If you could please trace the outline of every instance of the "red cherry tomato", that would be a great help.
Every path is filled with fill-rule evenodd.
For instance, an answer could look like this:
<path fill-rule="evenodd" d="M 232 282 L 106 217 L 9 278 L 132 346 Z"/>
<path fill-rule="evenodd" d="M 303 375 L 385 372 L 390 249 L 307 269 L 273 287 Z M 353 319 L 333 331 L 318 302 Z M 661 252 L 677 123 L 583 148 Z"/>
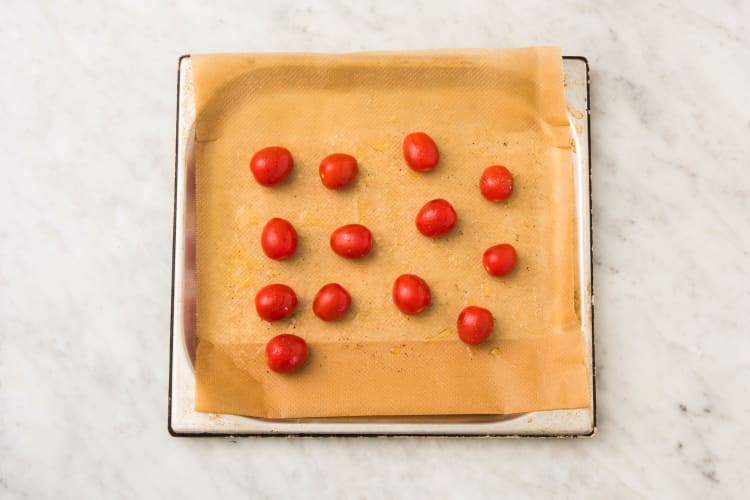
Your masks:
<path fill-rule="evenodd" d="M 270 259 L 281 260 L 291 257 L 295 253 L 298 243 L 298 236 L 292 224 L 285 220 L 280 218 L 272 218 L 264 226 L 261 237 L 261 245 L 264 252 Z"/>
<path fill-rule="evenodd" d="M 296 294 L 290 287 L 282 284 L 271 284 L 258 291 L 255 298 L 255 304 L 258 315 L 263 319 L 270 322 L 284 319 L 290 316 L 294 311 L 297 305 L 298 301 Z"/>
<path fill-rule="evenodd" d="M 353 182 L 357 176 L 358 172 L 357 160 L 352 155 L 337 153 L 328 156 L 322 160 L 319 169 L 319 174 L 322 182 L 328 189 L 339 189 L 347 186 Z"/>
<path fill-rule="evenodd" d="M 276 146 L 262 149 L 254 154 L 250 162 L 250 169 L 257 182 L 264 186 L 273 186 L 283 181 L 290 173 L 294 165 L 294 163 L 291 153 L 285 148 Z"/>
<path fill-rule="evenodd" d="M 457 215 L 452 205 L 447 201 L 443 199 L 437 199 L 427 202 L 418 213 L 415 221 L 418 229 L 423 235 L 430 237 L 436 237 L 441 236 L 451 231 L 455 225 L 457 220 Z"/>
<path fill-rule="evenodd" d="M 484 170 L 480 180 L 480 191 L 485 198 L 490 201 L 501 201 L 506 199 L 513 193 L 513 177 L 509 170 L 503 166 L 496 165 L 488 167 Z"/>
<path fill-rule="evenodd" d="M 351 304 L 351 296 L 342 286 L 336 283 L 330 283 L 325 285 L 319 290 L 314 299 L 313 306 L 313 310 L 316 316 L 325 321 L 333 321 L 339 319 L 347 313 Z"/>
<path fill-rule="evenodd" d="M 306 361 L 308 354 L 308 349 L 305 340 L 293 334 L 281 334 L 270 339 L 266 346 L 266 357 L 269 368 L 274 371 L 280 373 L 286 373 L 294 371 L 300 368 Z"/>
<path fill-rule="evenodd" d="M 470 306 L 463 309 L 459 315 L 457 322 L 457 328 L 458 334 L 462 341 L 468 344 L 475 346 L 482 344 L 491 335 L 494 325 L 494 320 L 490 311 L 484 308 L 474 306 Z"/>
<path fill-rule="evenodd" d="M 484 267 L 489 274 L 500 277 L 508 274 L 513 270 L 517 260 L 517 255 L 513 246 L 509 244 L 499 244 L 489 248 L 484 252 L 483 259 L 483 263 Z"/>
<path fill-rule="evenodd" d="M 416 275 L 410 274 L 403 274 L 396 279 L 393 286 L 392 293 L 394 303 L 403 313 L 411 315 L 419 313 L 429 306 L 431 299 L 431 292 L 429 287 L 425 281 Z"/>
<path fill-rule="evenodd" d="M 349 224 L 336 229 L 332 234 L 330 238 L 330 245 L 334 252 L 343 257 L 351 259 L 358 259 L 368 255 L 372 246 L 372 235 L 368 228 L 359 224 Z"/>
<path fill-rule="evenodd" d="M 439 161 L 439 153 L 436 145 L 430 136 L 422 132 L 416 132 L 408 135 L 404 138 L 403 147 L 403 152 L 406 162 L 413 170 L 421 172 L 433 170 Z"/>

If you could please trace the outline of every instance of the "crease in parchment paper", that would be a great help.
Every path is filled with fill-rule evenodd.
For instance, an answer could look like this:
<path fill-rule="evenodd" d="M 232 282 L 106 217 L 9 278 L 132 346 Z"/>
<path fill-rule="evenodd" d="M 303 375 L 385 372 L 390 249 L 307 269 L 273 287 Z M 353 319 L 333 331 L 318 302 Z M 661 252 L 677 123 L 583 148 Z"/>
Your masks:
<path fill-rule="evenodd" d="M 514 387 L 517 393 L 529 393 L 537 410 L 559 409 L 559 397 L 565 397 L 570 408 L 587 406 L 587 395 L 575 389 L 575 380 L 585 374 L 585 367 L 576 362 L 581 345 L 562 335 L 549 338 L 513 339 L 500 343 L 500 348 L 472 348 L 449 341 L 398 344 L 379 341 L 351 345 L 335 342 L 317 342 L 305 369 L 290 375 L 266 374 L 262 344 L 232 345 L 219 346 L 201 342 L 197 370 L 203 370 L 206 363 L 212 365 L 210 385 L 221 385 L 225 391 L 199 390 L 196 408 L 200 411 L 213 411 L 219 405 L 229 413 L 238 413 L 235 405 L 241 405 L 243 412 L 262 418 L 309 417 L 323 416 L 319 410 L 320 400 L 324 400 L 330 412 L 350 416 L 385 415 L 421 415 L 426 401 L 435 399 L 453 403 L 436 409 L 428 414 L 513 414 L 520 403 L 516 396 L 503 392 L 505 384 Z M 527 378 L 521 368 L 528 363 L 539 365 L 566 365 L 567 370 L 536 370 Z M 237 397 L 227 398 L 226 393 L 235 393 L 238 382 L 242 388 Z M 447 356 L 455 362 L 445 365 L 440 363 Z M 378 397 L 372 397 L 373 388 L 379 388 Z"/>

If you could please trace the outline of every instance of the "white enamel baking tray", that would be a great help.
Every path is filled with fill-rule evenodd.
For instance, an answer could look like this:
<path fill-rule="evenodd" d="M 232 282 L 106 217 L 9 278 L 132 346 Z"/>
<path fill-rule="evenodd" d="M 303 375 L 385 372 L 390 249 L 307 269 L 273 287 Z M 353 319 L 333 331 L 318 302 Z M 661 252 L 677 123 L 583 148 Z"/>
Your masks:
<path fill-rule="evenodd" d="M 589 73 L 587 59 L 580 57 L 564 57 L 565 91 L 574 144 L 573 151 L 578 222 L 578 237 L 581 301 L 582 334 L 585 338 L 586 356 L 592 397 L 589 408 L 570 410 L 542 411 L 511 415 L 465 415 L 443 416 L 328 418 L 277 420 L 195 412 L 194 407 L 195 386 L 193 365 L 195 332 L 194 271 L 194 169 L 193 149 L 195 110 L 190 55 L 179 58 L 178 69 L 172 298 L 170 340 L 170 366 L 168 416 L 168 431 L 175 436 L 248 436 L 252 435 L 385 436 L 407 435 L 422 436 L 507 437 L 533 436 L 548 437 L 577 437 L 593 435 L 596 428 L 593 312 L 589 118 Z"/>

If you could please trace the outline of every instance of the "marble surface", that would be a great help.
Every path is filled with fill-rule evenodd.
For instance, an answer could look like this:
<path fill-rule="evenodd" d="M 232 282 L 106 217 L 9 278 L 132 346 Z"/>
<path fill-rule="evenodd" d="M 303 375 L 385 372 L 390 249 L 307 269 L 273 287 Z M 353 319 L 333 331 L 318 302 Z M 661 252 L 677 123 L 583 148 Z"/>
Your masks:
<path fill-rule="evenodd" d="M 750 106 L 746 89 L 750 78 L 750 3 L 738 1 L 659 3 L 605 1 L 568 3 L 535 1 L 335 2 L 214 2 L 208 11 L 202 2 L 37 2 L 9 0 L 0 13 L 0 53 L 4 56 L 0 92 L 0 144 L 3 178 L 0 188 L 0 498 L 394 498 L 398 497 L 631 498 L 742 498 L 750 487 L 750 357 Z M 517 46 L 546 43 L 561 45 L 566 54 L 588 56 L 592 69 L 595 267 L 599 434 L 586 440 L 334 439 L 174 439 L 166 433 L 166 414 L 176 66 L 178 54 L 189 52 L 300 50 L 341 51 L 412 48 Z"/>

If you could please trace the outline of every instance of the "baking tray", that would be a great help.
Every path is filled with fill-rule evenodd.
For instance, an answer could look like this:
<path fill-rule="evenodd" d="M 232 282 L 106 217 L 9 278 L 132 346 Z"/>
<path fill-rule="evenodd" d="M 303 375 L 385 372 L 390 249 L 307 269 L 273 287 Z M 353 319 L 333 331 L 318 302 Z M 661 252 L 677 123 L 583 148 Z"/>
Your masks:
<path fill-rule="evenodd" d="M 190 55 L 184 55 L 178 61 L 175 181 L 172 268 L 168 417 L 168 431 L 174 436 L 281 436 L 304 435 L 327 436 L 445 436 L 478 437 L 580 437 L 593 435 L 596 429 L 595 369 L 594 356 L 591 209 L 589 67 L 584 57 L 563 57 L 565 92 L 573 141 L 572 147 L 578 223 L 577 229 L 579 269 L 580 313 L 585 344 L 591 399 L 589 407 L 583 409 L 542 411 L 510 415 L 469 415 L 279 419 L 267 419 L 195 412 L 194 407 L 195 385 L 194 375 L 195 303 L 195 259 L 194 236 L 195 212 L 194 158 L 193 154 L 195 109 Z"/>

